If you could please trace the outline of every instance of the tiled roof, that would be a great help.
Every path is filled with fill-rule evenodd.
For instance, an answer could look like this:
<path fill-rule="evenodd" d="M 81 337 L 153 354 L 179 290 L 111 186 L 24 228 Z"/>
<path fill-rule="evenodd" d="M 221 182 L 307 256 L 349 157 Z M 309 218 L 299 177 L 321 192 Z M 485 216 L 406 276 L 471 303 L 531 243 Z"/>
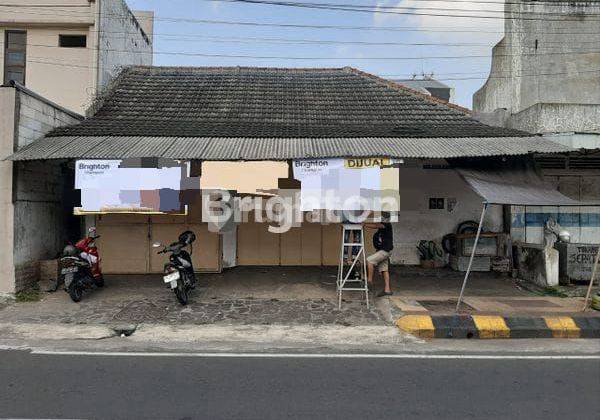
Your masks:
<path fill-rule="evenodd" d="M 355 138 L 362 137 L 447 138 L 509 137 L 528 136 L 522 132 L 485 125 L 473 119 L 467 110 L 455 105 L 447 104 L 400 85 L 351 68 L 325 69 L 300 69 L 221 67 L 217 68 L 155 67 L 132 67 L 124 70 L 115 82 L 95 114 L 78 125 L 56 129 L 48 136 L 144 136 L 266 138 Z"/>

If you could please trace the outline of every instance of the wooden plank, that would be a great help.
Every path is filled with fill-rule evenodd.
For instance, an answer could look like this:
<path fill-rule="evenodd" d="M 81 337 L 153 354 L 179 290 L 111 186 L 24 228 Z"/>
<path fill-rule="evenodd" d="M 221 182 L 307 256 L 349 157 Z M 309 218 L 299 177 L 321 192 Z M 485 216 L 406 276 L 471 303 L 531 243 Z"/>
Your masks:
<path fill-rule="evenodd" d="M 98 250 L 102 259 L 101 266 L 104 273 L 109 274 L 142 274 L 147 273 L 149 268 L 148 253 L 149 249 L 148 232 L 149 224 L 104 224 L 100 223 L 97 227 L 97 233 L 102 236 L 98 241 Z"/>
<path fill-rule="evenodd" d="M 342 232 L 340 224 L 329 224 L 325 225 L 321 225 L 321 264 L 327 266 L 335 266 L 339 265 Z"/>
<path fill-rule="evenodd" d="M 322 243 L 322 234 L 321 225 L 316 223 L 303 223 L 300 229 L 301 233 L 301 265 L 308 266 L 318 266 L 322 265 L 321 249 Z"/>
<path fill-rule="evenodd" d="M 302 265 L 302 228 L 295 227 L 286 232 L 281 234 L 280 241 L 281 252 L 280 263 L 283 266 L 287 266 Z"/>

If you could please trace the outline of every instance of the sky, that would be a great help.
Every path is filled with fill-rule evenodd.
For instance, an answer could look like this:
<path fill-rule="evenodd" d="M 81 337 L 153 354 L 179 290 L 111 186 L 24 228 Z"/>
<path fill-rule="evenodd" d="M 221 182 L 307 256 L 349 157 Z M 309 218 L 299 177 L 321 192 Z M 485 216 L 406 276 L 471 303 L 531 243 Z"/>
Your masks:
<path fill-rule="evenodd" d="M 235 2 L 220 0 L 126 0 L 132 10 L 154 10 L 154 65 L 190 66 L 353 67 L 387 78 L 409 78 L 414 74 L 420 76 L 433 73 L 433 77 L 455 88 L 454 103 L 471 108 L 473 93 L 484 84 L 490 70 L 491 48 L 501 39 L 504 25 L 502 19 L 486 19 L 463 17 L 399 15 L 398 11 L 415 13 L 502 16 L 502 1 L 486 0 L 491 3 L 440 0 L 301 0 L 305 2 L 347 4 L 376 7 L 381 11 L 395 13 L 349 12 L 334 10 L 321 10 Z M 285 24 L 370 27 L 376 30 L 345 30 L 326 28 L 292 28 L 213 24 L 196 20 L 209 20 Z M 266 56 L 278 58 L 221 57 L 204 57 L 197 54 Z M 434 44 L 430 45 L 401 45 L 397 44 Z M 457 58 L 427 58 L 440 56 Z"/>

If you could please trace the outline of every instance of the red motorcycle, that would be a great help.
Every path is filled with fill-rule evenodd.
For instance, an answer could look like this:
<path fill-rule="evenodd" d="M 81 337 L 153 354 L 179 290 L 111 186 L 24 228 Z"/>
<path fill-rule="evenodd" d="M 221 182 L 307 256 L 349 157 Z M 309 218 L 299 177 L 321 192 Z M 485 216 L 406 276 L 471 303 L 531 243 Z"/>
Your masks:
<path fill-rule="evenodd" d="M 71 245 L 67 245 L 63 251 L 63 255 L 60 261 L 61 267 L 61 277 L 60 281 L 64 282 L 65 289 L 69 294 L 72 300 L 76 302 L 80 301 L 83 295 L 83 290 L 95 287 L 104 287 L 104 280 L 100 268 L 100 260 L 95 242 L 100 237 L 96 233 L 96 228 L 90 228 L 87 237 L 77 242 L 75 246 Z"/>
<path fill-rule="evenodd" d="M 95 227 L 90 227 L 88 231 L 88 235 L 84 238 L 78 241 L 75 245 L 76 248 L 81 251 L 81 256 L 86 259 L 87 259 L 91 267 L 91 272 L 95 283 L 100 287 L 104 286 L 104 281 L 100 266 L 100 259 L 95 240 L 101 237 L 97 233 Z"/>

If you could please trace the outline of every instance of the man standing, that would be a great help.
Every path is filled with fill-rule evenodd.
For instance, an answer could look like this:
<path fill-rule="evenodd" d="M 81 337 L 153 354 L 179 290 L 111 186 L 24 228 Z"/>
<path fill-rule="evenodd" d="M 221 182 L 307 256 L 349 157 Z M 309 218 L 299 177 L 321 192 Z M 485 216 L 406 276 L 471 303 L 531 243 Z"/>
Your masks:
<path fill-rule="evenodd" d="M 385 283 L 384 290 L 377 294 L 377 297 L 388 296 L 393 294 L 390 287 L 389 264 L 390 253 L 393 248 L 393 232 L 391 224 L 389 221 L 389 214 L 382 218 L 382 223 L 365 223 L 364 226 L 370 228 L 377 229 L 373 237 L 373 244 L 376 252 L 367 258 L 368 280 L 370 286 L 372 286 L 375 266 L 378 270 L 382 275 Z"/>

